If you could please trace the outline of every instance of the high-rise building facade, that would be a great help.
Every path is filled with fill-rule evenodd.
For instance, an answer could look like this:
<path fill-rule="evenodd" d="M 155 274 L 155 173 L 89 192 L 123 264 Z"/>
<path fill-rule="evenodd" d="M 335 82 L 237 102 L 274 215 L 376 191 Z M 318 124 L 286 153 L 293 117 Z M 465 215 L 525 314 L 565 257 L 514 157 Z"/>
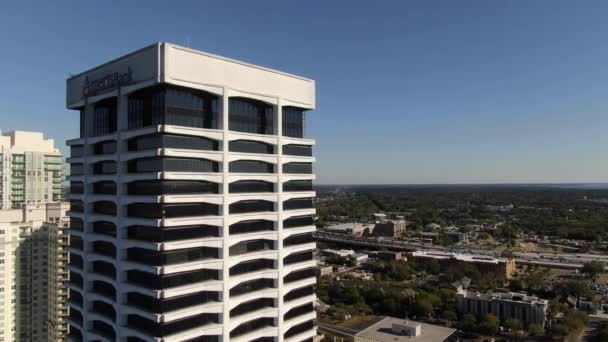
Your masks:
<path fill-rule="evenodd" d="M 49 203 L 45 204 L 26 204 L 20 209 L 0 209 L 0 341 L 64 341 L 67 333 L 67 289 L 64 285 L 67 281 L 67 264 L 66 236 L 63 232 L 67 221 L 66 213 L 69 206 L 63 203 Z"/>
<path fill-rule="evenodd" d="M 43 204 L 60 200 L 62 177 L 61 173 L 62 167 L 62 156 L 58 149 L 54 147 L 53 139 L 44 139 L 43 133 L 33 132 L 15 131 L 0 135 L 0 209 L 21 208 L 23 204 Z"/>
<path fill-rule="evenodd" d="M 304 135 L 304 114 L 315 107 L 315 84 L 312 80 L 166 43 L 157 43 L 70 78 L 67 82 L 67 107 L 80 112 L 80 137 L 67 142 L 71 146 L 70 277 L 70 339 L 76 341 L 311 341 L 315 333 L 313 304 L 315 279 L 313 202 L 312 141 Z"/>

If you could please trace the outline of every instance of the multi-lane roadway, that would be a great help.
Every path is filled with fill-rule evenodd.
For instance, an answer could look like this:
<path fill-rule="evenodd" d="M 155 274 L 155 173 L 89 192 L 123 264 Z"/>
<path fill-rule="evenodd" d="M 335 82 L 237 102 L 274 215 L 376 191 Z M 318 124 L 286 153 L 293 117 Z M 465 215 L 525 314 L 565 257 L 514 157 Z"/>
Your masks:
<path fill-rule="evenodd" d="M 480 255 L 497 257 L 499 253 L 489 250 L 477 249 L 464 245 L 447 248 L 446 247 L 428 244 L 409 242 L 384 237 L 358 237 L 351 235 L 332 232 L 325 230 L 318 230 L 315 234 L 315 238 L 319 241 L 328 242 L 346 246 L 361 247 L 383 250 L 402 251 L 406 252 L 419 250 L 445 252 L 451 252 L 476 255 Z M 581 268 L 585 262 L 594 261 L 599 261 L 608 264 L 608 255 L 585 254 L 571 253 L 548 253 L 516 252 L 514 255 L 517 263 L 524 264 L 531 264 L 554 268 L 573 269 Z"/>

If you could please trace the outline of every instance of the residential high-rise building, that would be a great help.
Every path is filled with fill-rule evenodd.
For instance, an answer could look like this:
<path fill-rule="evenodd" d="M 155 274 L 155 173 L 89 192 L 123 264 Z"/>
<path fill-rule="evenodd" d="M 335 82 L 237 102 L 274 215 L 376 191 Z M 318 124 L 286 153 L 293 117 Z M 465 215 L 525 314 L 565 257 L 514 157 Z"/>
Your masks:
<path fill-rule="evenodd" d="M 67 221 L 66 212 L 69 204 L 57 203 L 26 204 L 20 209 L 0 209 L 0 284 L 0 341 L 64 341 L 67 333 L 67 325 L 65 321 L 67 317 L 67 290 L 65 286 L 67 279 L 67 253 L 65 249 L 67 242 L 63 230 Z"/>
<path fill-rule="evenodd" d="M 19 208 L 24 204 L 43 204 L 60 200 L 62 178 L 61 174 L 62 164 L 62 156 L 58 149 L 54 147 L 53 139 L 44 139 L 43 134 L 38 132 L 15 131 L 0 135 L 0 209 Z"/>
<path fill-rule="evenodd" d="M 70 276 L 70 341 L 312 341 L 315 332 L 313 304 L 315 279 L 313 202 L 312 141 L 304 135 L 304 114 L 315 107 L 315 84 L 312 80 L 167 43 L 157 43 L 67 79 L 67 108 L 80 111 L 80 137 L 67 142 L 71 146 Z"/>

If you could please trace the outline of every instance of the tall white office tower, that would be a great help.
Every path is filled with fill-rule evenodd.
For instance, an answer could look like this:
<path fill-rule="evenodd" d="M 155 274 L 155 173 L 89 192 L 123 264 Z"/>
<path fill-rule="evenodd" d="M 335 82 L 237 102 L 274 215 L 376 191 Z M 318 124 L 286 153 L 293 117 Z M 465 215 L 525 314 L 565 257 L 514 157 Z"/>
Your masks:
<path fill-rule="evenodd" d="M 313 206 L 312 141 L 304 136 L 304 114 L 315 107 L 315 84 L 312 80 L 167 43 L 157 43 L 67 79 L 67 108 L 80 111 L 80 138 L 68 141 L 71 149 L 70 301 L 70 339 L 76 341 L 311 341 L 315 333 L 313 304 L 315 279 Z"/>
<path fill-rule="evenodd" d="M 60 151 L 55 147 L 53 139 L 44 139 L 43 133 L 36 132 L 14 131 L 0 135 L 0 209 L 22 208 L 23 204 L 42 204 L 59 201 L 61 193 L 61 181 L 62 157 Z"/>

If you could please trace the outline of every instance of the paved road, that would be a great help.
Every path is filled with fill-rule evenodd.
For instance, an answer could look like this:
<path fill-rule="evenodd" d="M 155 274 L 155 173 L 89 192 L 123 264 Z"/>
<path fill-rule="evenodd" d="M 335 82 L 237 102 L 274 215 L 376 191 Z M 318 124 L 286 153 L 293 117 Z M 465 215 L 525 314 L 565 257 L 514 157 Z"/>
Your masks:
<path fill-rule="evenodd" d="M 396 240 L 390 238 L 364 237 L 356 237 L 351 235 L 335 233 L 322 230 L 318 230 L 315 234 L 315 238 L 320 241 L 331 242 L 358 247 L 368 247 L 380 249 L 387 249 L 397 251 L 413 251 L 420 250 L 444 252 L 456 252 L 466 254 L 482 255 L 496 257 L 499 255 L 493 251 L 471 248 L 468 246 L 457 246 L 450 248 L 429 244 L 415 243 Z M 514 253 L 516 261 L 521 264 L 533 264 L 547 267 L 569 269 L 580 269 L 585 262 L 594 261 L 600 261 L 608 264 L 608 255 L 585 254 L 569 253 L 518 253 Z"/>

